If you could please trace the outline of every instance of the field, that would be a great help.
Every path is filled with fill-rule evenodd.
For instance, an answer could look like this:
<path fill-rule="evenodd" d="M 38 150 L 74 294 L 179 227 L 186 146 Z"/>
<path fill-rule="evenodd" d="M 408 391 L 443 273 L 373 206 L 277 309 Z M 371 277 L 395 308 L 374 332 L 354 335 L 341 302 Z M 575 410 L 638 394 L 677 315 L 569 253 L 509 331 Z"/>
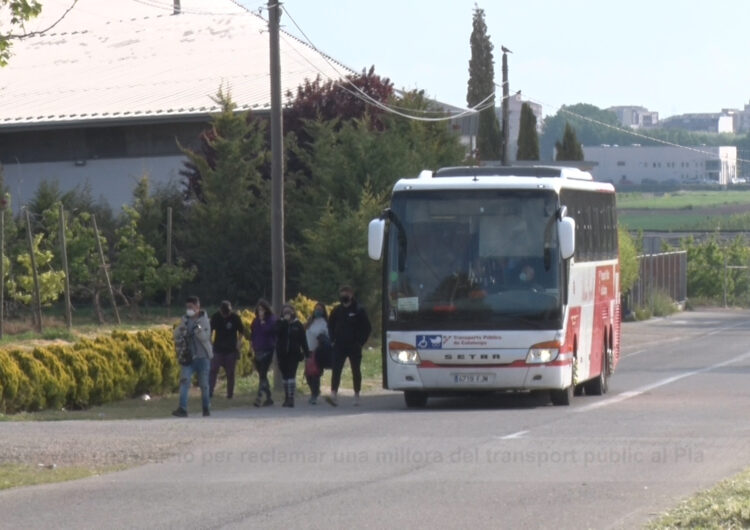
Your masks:
<path fill-rule="evenodd" d="M 750 192 L 744 191 L 678 191 L 667 193 L 621 193 L 617 195 L 618 215 L 620 223 L 630 230 L 659 231 L 685 231 L 750 230 Z"/>

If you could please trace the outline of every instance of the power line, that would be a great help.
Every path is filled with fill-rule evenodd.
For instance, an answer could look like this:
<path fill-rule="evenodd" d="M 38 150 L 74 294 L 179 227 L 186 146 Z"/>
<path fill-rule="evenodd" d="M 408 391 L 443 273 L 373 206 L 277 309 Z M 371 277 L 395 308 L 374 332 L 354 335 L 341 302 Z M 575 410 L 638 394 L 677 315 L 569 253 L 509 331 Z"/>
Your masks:
<path fill-rule="evenodd" d="M 643 134 L 636 131 L 597 120 L 566 109 L 564 105 L 558 106 L 549 104 L 533 98 L 528 98 L 528 100 L 549 107 L 555 108 L 559 111 L 585 121 L 642 139 L 651 141 L 672 147 L 679 148 L 714 157 L 715 153 L 708 152 L 695 147 L 687 146 Z M 740 158 L 736 158 L 737 161 L 746 162 L 750 162 L 750 160 Z"/>
<path fill-rule="evenodd" d="M 493 99 L 495 95 L 494 91 L 479 102 L 474 107 L 464 109 L 460 112 L 455 114 L 438 117 L 428 117 L 416 116 L 402 112 L 399 110 L 404 108 L 386 104 L 373 98 L 350 80 L 347 75 L 343 75 L 339 69 L 330 61 L 327 55 L 318 48 L 306 34 L 286 8 L 282 5 L 282 9 L 290 19 L 294 25 L 304 38 L 309 46 L 324 58 L 324 59 L 343 80 L 355 90 L 358 94 L 353 93 L 336 80 L 332 79 L 328 74 L 323 71 L 300 54 L 308 63 L 320 73 L 332 81 L 338 86 L 366 103 L 382 110 L 411 120 L 429 122 L 437 122 L 453 120 L 464 116 L 478 113 L 495 105 Z M 407 109 L 413 112 L 424 112 L 424 109 Z M 430 113 L 438 112 L 431 109 Z"/>
<path fill-rule="evenodd" d="M 414 112 L 447 113 L 444 111 L 417 109 L 409 109 L 392 105 L 385 104 L 372 97 L 357 86 L 350 80 L 346 77 L 342 75 L 341 79 L 345 80 L 354 90 L 341 83 L 322 70 L 303 55 L 294 47 L 290 46 L 296 53 L 319 73 L 332 81 L 334 85 L 367 104 L 389 113 L 413 120 L 427 122 L 441 122 L 459 118 L 468 115 L 472 115 L 480 112 L 485 109 L 494 107 L 494 101 L 491 100 L 495 94 L 493 93 L 487 96 L 474 107 L 470 109 L 466 109 L 458 113 L 440 117 L 428 117 L 416 116 L 399 111 L 398 109 L 405 109 Z M 288 43 L 287 39 L 281 34 L 281 38 Z M 334 68 L 337 73 L 341 74 L 338 70 Z M 323 54 L 313 47 L 317 52 Z"/>
<path fill-rule="evenodd" d="M 28 37 L 33 36 L 41 35 L 49 31 L 59 24 L 77 4 L 78 0 L 73 0 L 72 4 L 68 7 L 58 19 L 48 27 L 42 30 L 34 31 L 22 34 L 10 34 L 3 37 L 6 39 L 19 39 Z"/>

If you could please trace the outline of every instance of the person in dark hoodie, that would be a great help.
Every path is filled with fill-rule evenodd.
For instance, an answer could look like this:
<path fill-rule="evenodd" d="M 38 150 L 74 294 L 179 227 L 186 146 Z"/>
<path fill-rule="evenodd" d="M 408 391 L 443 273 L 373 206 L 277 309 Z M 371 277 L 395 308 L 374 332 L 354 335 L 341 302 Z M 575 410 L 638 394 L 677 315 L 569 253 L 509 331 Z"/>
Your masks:
<path fill-rule="evenodd" d="M 239 315 L 232 311 L 232 306 L 228 300 L 223 300 L 219 309 L 211 318 L 210 323 L 214 337 L 213 342 L 213 350 L 214 356 L 211 362 L 211 367 L 209 377 L 209 386 L 210 396 L 213 397 L 218 375 L 219 369 L 223 367 L 225 371 L 227 380 L 227 399 L 233 399 L 236 365 L 240 355 L 240 341 L 243 336 L 249 337 L 249 333 L 245 331 L 242 321 Z"/>
<path fill-rule="evenodd" d="M 256 407 L 273 405 L 270 383 L 268 379 L 268 373 L 273 357 L 276 341 L 275 326 L 276 318 L 267 300 L 260 299 L 257 304 L 255 311 L 255 317 L 250 327 L 251 342 L 254 354 L 254 364 L 259 376 L 259 387 L 256 399 L 254 403 Z M 266 397 L 263 399 L 264 393 Z"/>
<path fill-rule="evenodd" d="M 294 407 L 294 396 L 296 388 L 296 374 L 299 363 L 310 353 L 306 337 L 306 331 L 304 326 L 297 317 L 295 309 L 290 305 L 284 305 L 281 314 L 282 318 L 278 320 L 275 326 L 276 330 L 276 347 L 277 357 L 282 376 L 285 393 L 284 407 Z"/>
<path fill-rule="evenodd" d="M 365 310 L 359 305 L 354 297 L 353 289 L 348 286 L 342 286 L 339 291 L 340 303 L 331 312 L 328 323 L 330 337 L 333 347 L 333 361 L 331 385 L 331 394 L 325 400 L 334 407 L 338 405 L 338 390 L 342 371 L 347 358 L 349 358 L 353 378 L 354 394 L 354 405 L 358 407 L 360 398 L 362 349 L 371 332 L 371 325 Z"/>

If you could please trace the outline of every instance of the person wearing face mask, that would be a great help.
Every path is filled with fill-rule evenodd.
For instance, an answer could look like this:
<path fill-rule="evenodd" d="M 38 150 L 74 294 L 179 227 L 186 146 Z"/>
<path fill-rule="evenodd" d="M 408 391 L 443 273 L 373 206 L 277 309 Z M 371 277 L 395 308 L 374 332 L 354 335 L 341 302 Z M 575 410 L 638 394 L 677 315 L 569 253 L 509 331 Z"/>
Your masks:
<path fill-rule="evenodd" d="M 186 311 L 174 333 L 175 344 L 184 344 L 187 352 L 187 359 L 181 359 L 179 402 L 178 408 L 171 413 L 178 417 L 188 417 L 187 407 L 188 394 L 193 374 L 197 373 L 199 386 L 201 390 L 203 416 L 210 416 L 209 373 L 210 361 L 213 357 L 210 322 L 205 311 L 201 311 L 199 297 L 191 296 L 186 299 Z"/>
<path fill-rule="evenodd" d="M 294 396 L 296 389 L 296 374 L 299 363 L 304 357 L 310 353 L 303 324 L 298 320 L 295 309 L 290 305 L 284 305 L 281 314 L 282 318 L 276 322 L 276 349 L 278 362 L 282 375 L 285 394 L 284 407 L 294 407 Z"/>
<path fill-rule="evenodd" d="M 328 326 L 333 348 L 333 361 L 331 385 L 331 395 L 325 399 L 333 406 L 338 406 L 338 390 L 342 371 L 347 358 L 349 359 L 353 377 L 354 395 L 354 405 L 358 406 L 360 402 L 362 349 L 371 332 L 371 325 L 365 310 L 356 302 L 352 288 L 348 286 L 344 286 L 339 289 L 340 303 L 332 311 L 329 318 Z"/>
<path fill-rule="evenodd" d="M 226 300 L 221 303 L 219 310 L 211 317 L 210 325 L 213 335 L 213 350 L 214 356 L 212 360 L 209 378 L 209 385 L 210 397 L 213 397 L 218 375 L 219 369 L 223 367 L 227 377 L 227 399 L 233 399 L 236 364 L 240 354 L 239 349 L 241 339 L 246 332 L 240 317 L 232 311 L 231 303 Z"/>
<path fill-rule="evenodd" d="M 255 317 L 251 324 L 250 329 L 251 342 L 254 354 L 254 364 L 259 376 L 259 387 L 256 399 L 254 403 L 256 407 L 273 405 L 270 383 L 268 379 L 268 372 L 270 368 L 276 343 L 276 337 L 275 330 L 276 318 L 267 300 L 260 299 L 257 304 L 255 310 Z"/>
<path fill-rule="evenodd" d="M 330 356 L 330 342 L 328 334 L 328 321 L 327 312 L 324 304 L 319 302 L 315 305 L 313 313 L 306 325 L 306 332 L 307 340 L 310 351 L 315 352 L 315 363 L 318 369 L 318 373 L 316 376 L 305 374 L 306 380 L 311 391 L 310 404 L 315 406 L 320 393 L 320 382 L 323 371 L 327 364 L 326 362 Z"/>

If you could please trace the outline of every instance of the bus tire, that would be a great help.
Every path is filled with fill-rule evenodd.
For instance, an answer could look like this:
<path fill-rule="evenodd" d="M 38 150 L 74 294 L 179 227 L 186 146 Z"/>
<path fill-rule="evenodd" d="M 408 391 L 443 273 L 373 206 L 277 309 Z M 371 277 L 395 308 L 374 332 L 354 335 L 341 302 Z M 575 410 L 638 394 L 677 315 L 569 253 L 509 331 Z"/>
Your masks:
<path fill-rule="evenodd" d="M 611 356 L 611 352 L 610 354 L 608 343 L 605 336 L 604 348 L 602 354 L 602 363 L 600 375 L 594 379 L 586 383 L 586 395 L 602 395 L 607 393 L 608 386 L 609 359 Z"/>
<path fill-rule="evenodd" d="M 407 408 L 423 408 L 427 405 L 428 395 L 426 392 L 414 391 L 404 391 L 404 397 Z"/>
<path fill-rule="evenodd" d="M 573 399 L 575 389 L 575 385 L 571 385 L 566 388 L 561 390 L 552 390 L 550 393 L 551 402 L 556 406 L 566 406 L 570 405 Z"/>

